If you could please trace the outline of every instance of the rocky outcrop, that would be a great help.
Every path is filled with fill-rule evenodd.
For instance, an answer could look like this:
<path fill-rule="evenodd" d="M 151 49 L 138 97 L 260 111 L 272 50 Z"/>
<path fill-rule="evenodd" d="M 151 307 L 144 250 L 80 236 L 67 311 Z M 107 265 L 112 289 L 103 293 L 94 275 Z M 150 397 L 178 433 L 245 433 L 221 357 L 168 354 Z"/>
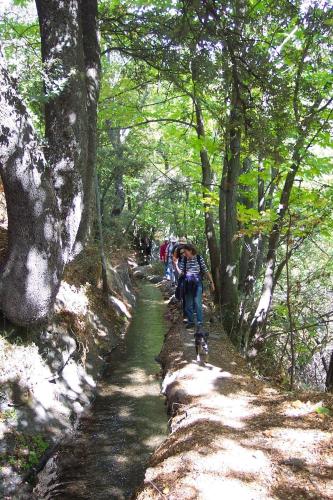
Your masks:
<path fill-rule="evenodd" d="M 2 464 L 0 475 L 0 497 L 11 496 L 18 486 L 23 491 L 22 482 L 30 472 L 37 468 L 46 448 L 50 449 L 67 433 L 73 428 L 84 410 L 93 398 L 97 380 L 109 358 L 111 351 L 117 346 L 129 323 L 130 311 L 135 302 L 130 275 L 130 266 L 126 260 L 109 266 L 109 282 L 111 293 L 109 297 L 105 299 L 98 285 L 98 270 L 95 276 L 85 268 L 89 255 L 89 250 L 86 256 L 82 255 L 68 269 L 57 296 L 53 320 L 42 328 L 31 330 L 15 327 L 4 320 L 0 335 L 0 432 Z M 98 268 L 97 253 L 91 252 L 90 269 Z M 39 450 L 35 450 L 33 443 L 37 438 L 42 444 Z"/>

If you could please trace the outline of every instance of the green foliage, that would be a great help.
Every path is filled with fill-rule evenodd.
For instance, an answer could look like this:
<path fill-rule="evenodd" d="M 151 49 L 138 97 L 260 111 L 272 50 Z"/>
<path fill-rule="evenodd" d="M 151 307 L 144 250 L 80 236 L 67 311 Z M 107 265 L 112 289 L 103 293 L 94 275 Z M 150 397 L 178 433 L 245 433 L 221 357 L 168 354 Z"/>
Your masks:
<path fill-rule="evenodd" d="M 14 436 L 14 440 L 11 451 L 0 456 L 0 464 L 3 466 L 10 465 L 18 472 L 28 471 L 38 464 L 41 458 L 49 446 L 48 442 L 44 438 L 41 434 L 31 434 L 15 432 Z"/>
<path fill-rule="evenodd" d="M 237 214 L 234 238 L 242 251 L 251 241 L 261 237 L 263 249 L 253 280 L 253 290 L 246 315 L 250 317 L 262 289 L 263 266 L 268 239 L 277 221 L 281 224 L 275 272 L 284 261 L 287 250 L 291 248 L 291 305 L 293 318 L 297 368 L 301 370 L 332 341 L 333 336 L 330 326 L 331 316 L 322 316 L 330 312 L 330 285 L 332 278 L 332 210 L 333 200 L 332 177 L 332 16 L 328 2 L 298 3 L 249 0 L 245 2 L 183 2 L 167 0 L 101 0 L 99 4 L 99 21 L 102 58 L 102 82 L 99 106 L 97 165 L 105 232 L 120 244 L 142 234 L 161 239 L 166 235 L 188 236 L 205 252 L 207 247 L 205 236 L 205 211 L 210 211 L 219 236 L 219 207 L 224 195 L 220 189 L 224 166 L 239 160 L 242 172 L 225 189 L 235 189 L 234 206 L 229 208 Z M 0 33 L 11 69 L 19 74 L 19 87 L 42 134 L 43 128 L 43 69 L 40 58 L 38 22 L 25 22 L 7 15 L 0 22 Z M 283 269 L 277 279 L 264 350 L 267 365 L 290 368 L 290 320 L 286 302 L 287 275 Z M 296 161 L 299 165 L 284 220 L 279 220 L 281 197 L 285 183 Z M 232 125 L 240 132 L 239 151 L 232 151 L 230 127 L 235 91 L 239 102 L 239 112 Z M 202 187 L 202 152 L 207 152 L 211 167 L 211 179 Z M 196 105 L 199 105 L 204 133 L 199 131 Z M 119 215 L 114 216 L 114 207 L 120 202 L 124 204 Z M 19 0 L 15 4 L 22 6 L 27 2 Z M 238 289 L 240 302 L 244 299 Z"/>
<path fill-rule="evenodd" d="M 316 413 L 327 416 L 332 416 L 332 410 L 329 409 L 329 408 L 321 406 L 321 407 L 316 408 Z"/>
<path fill-rule="evenodd" d="M 11 420 L 15 420 L 17 416 L 17 413 L 15 408 L 10 408 L 3 411 L 0 411 L 0 421 L 5 422 L 7 422 Z"/>
<path fill-rule="evenodd" d="M 43 78 L 43 68 L 41 59 L 39 27 L 37 19 L 24 18 L 16 14 L 10 10 L 0 17 L 0 37 L 8 63 L 10 69 L 17 78 L 20 93 L 29 109 L 32 115 L 36 128 L 42 133 L 44 128 L 43 119 L 43 105 L 44 101 Z M 23 8 L 31 2 L 23 0 L 15 0 L 14 4 Z"/>
<path fill-rule="evenodd" d="M 30 0 L 13 0 L 13 4 L 18 6 L 23 7 L 29 4 Z"/>
<path fill-rule="evenodd" d="M 332 188 L 332 146 L 330 121 L 332 85 L 331 17 L 327 6 L 292 6 L 287 2 L 270 2 L 263 0 L 244 3 L 242 37 L 234 36 L 230 27 L 234 22 L 235 3 L 211 4 L 212 9 L 207 15 L 206 3 L 196 2 L 186 6 L 177 3 L 141 2 L 104 3 L 101 12 L 103 43 L 112 50 L 112 59 L 105 62 L 104 73 L 116 71 L 117 77 L 108 77 L 105 93 L 112 97 L 114 122 L 120 126 L 136 125 L 147 122 L 144 126 L 132 129 L 137 138 L 132 150 L 145 157 L 139 172 L 130 171 L 131 161 L 127 163 L 126 190 L 130 195 L 135 228 L 149 234 L 153 231 L 159 237 L 172 233 L 189 236 L 201 245 L 205 245 L 202 192 L 214 217 L 217 231 L 222 164 L 233 160 L 227 132 L 231 107 L 233 69 L 237 71 L 239 97 L 243 115 L 238 119 L 241 132 L 240 161 L 244 163 L 244 168 L 237 182 L 237 228 L 235 237 L 241 246 L 252 238 L 262 237 L 264 248 L 278 218 L 282 190 L 298 154 L 301 160 L 290 199 L 290 223 L 283 221 L 276 268 L 285 260 L 287 237 L 288 248 L 292 247 L 292 312 L 296 329 L 295 340 L 297 369 L 308 365 L 314 355 L 324 349 L 333 332 L 324 335 L 325 324 L 320 321 L 320 314 L 329 312 L 328 282 L 331 278 Z M 286 302 L 286 275 L 283 271 L 278 278 L 264 351 L 267 363 L 282 363 L 287 373 L 290 363 L 290 324 Z M 200 153 L 205 148 L 211 161 L 213 176 L 210 189 L 201 187 Z M 206 137 L 198 138 L 194 113 L 194 100 L 200 98 Z M 252 304 L 260 294 L 262 286 L 262 267 L 254 284 Z M 324 268 L 327 275 L 313 273 L 313 268 Z M 221 50 L 221 41 L 227 45 L 228 50 Z M 115 70 L 120 60 L 123 67 Z M 250 160 L 250 165 L 245 167 L 245 160 Z M 299 142 L 305 129 L 304 141 Z"/>

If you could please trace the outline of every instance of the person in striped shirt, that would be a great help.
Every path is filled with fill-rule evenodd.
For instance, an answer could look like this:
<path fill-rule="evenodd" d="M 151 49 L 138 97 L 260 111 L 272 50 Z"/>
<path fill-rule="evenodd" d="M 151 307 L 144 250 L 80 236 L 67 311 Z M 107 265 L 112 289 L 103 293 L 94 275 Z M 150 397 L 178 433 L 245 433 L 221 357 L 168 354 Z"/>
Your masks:
<path fill-rule="evenodd" d="M 200 326 L 203 322 L 202 296 L 203 288 L 203 278 L 206 274 L 211 284 L 212 291 L 214 291 L 214 283 L 211 275 L 202 256 L 198 254 L 194 245 L 188 244 L 183 245 L 184 255 L 179 264 L 179 269 L 183 277 L 185 307 L 185 311 L 188 321 L 186 328 L 190 329 L 195 326 L 194 313 L 196 313 L 198 326 Z"/>

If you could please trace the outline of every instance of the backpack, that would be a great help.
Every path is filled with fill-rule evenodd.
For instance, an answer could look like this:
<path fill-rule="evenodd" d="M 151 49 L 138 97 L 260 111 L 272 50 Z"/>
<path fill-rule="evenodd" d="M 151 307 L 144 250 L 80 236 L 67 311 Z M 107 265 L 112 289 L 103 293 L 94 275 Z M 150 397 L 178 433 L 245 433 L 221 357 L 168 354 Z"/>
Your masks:
<path fill-rule="evenodd" d="M 196 256 L 198 264 L 199 264 L 200 270 L 200 275 L 202 278 L 204 274 L 201 262 L 201 257 L 198 253 Z M 184 276 L 186 276 L 187 259 L 187 257 L 184 257 L 184 265 L 185 263 L 184 272 Z"/>
<path fill-rule="evenodd" d="M 185 266 L 184 269 L 184 274 L 179 278 L 177 287 L 175 291 L 175 296 L 177 300 L 179 300 L 183 299 L 183 294 L 186 286 L 188 288 L 189 285 L 193 285 L 193 287 L 194 291 L 197 286 L 198 286 L 198 282 L 192 283 L 187 283 L 186 285 L 186 273 L 187 259 L 188 258 L 184 257 L 184 262 Z M 204 273 L 203 272 L 202 266 L 200 258 L 200 255 L 197 254 L 197 261 L 199 265 L 200 269 L 200 277 L 202 278 Z M 201 281 L 201 285 L 203 289 L 203 284 Z"/>

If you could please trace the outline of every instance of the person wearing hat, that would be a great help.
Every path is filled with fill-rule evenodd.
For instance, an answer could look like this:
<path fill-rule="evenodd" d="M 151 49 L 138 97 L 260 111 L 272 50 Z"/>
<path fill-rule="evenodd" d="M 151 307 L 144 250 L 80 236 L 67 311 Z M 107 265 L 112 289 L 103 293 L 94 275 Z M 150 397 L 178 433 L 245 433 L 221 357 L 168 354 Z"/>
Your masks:
<path fill-rule="evenodd" d="M 183 281 L 185 312 L 188 322 L 186 328 L 192 329 L 195 325 L 195 314 L 196 316 L 196 325 L 199 330 L 203 323 L 203 309 L 202 305 L 203 283 L 203 277 L 207 276 L 210 282 L 212 291 L 214 291 L 214 283 L 212 277 L 202 256 L 198 254 L 197 250 L 193 244 L 184 244 L 184 256 L 181 260 L 179 267 Z"/>

